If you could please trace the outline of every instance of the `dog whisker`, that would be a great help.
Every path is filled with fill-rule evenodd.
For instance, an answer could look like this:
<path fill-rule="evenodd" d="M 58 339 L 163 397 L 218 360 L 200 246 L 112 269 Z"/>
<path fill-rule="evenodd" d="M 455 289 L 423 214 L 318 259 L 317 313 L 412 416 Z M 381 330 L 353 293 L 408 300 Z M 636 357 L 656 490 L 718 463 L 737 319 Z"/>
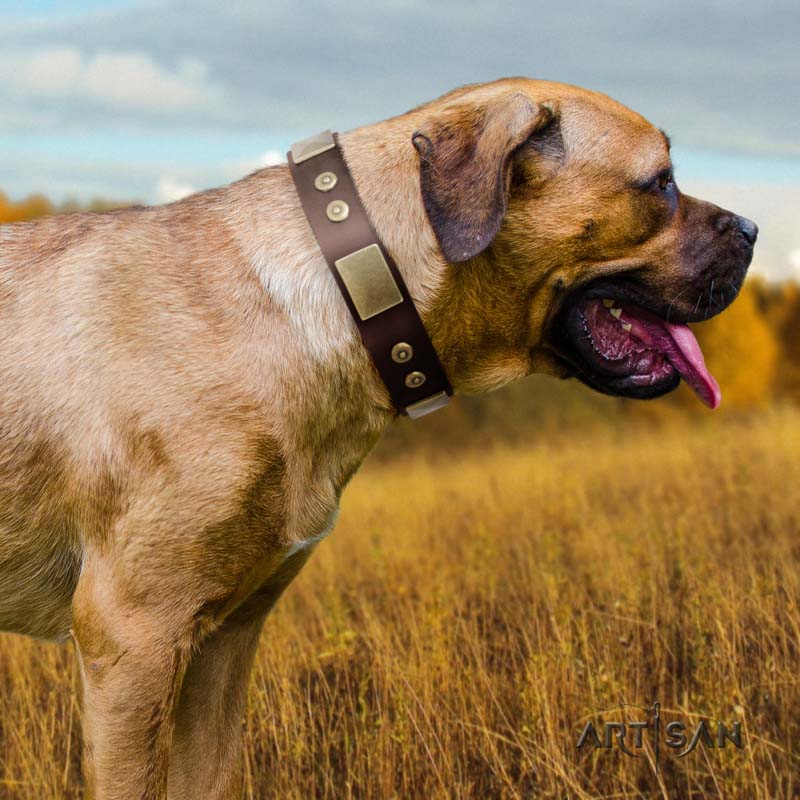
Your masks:
<path fill-rule="evenodd" d="M 691 288 L 687 286 L 680 292 L 673 297 L 669 304 L 667 311 L 666 317 L 666 321 L 669 322 L 670 318 L 671 310 L 676 301 Z"/>

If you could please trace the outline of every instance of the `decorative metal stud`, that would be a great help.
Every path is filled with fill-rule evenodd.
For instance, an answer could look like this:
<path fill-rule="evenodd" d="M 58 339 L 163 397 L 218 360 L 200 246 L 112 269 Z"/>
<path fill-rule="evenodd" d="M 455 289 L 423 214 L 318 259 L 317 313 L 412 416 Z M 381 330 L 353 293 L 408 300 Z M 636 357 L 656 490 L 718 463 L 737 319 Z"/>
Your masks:
<path fill-rule="evenodd" d="M 409 361 L 413 356 L 413 349 L 411 345 L 405 342 L 399 342 L 392 347 L 391 354 L 392 360 L 397 363 L 404 363 Z"/>
<path fill-rule="evenodd" d="M 426 381 L 426 377 L 424 373 L 417 371 L 413 371 L 406 376 L 405 381 L 405 385 L 409 388 L 417 388 L 423 385 Z"/>
<path fill-rule="evenodd" d="M 340 222 L 346 220 L 349 215 L 349 206 L 344 200 L 334 200 L 329 203 L 326 209 L 326 214 L 329 219 L 334 222 Z"/>
<path fill-rule="evenodd" d="M 295 143 L 291 147 L 292 157 L 295 164 L 299 164 L 336 146 L 332 132 L 329 129 L 313 136 Z"/>
<path fill-rule="evenodd" d="M 445 391 L 442 391 L 414 403 L 406 407 L 406 413 L 412 419 L 416 419 L 428 414 L 445 406 L 449 402 L 449 397 Z"/>
<path fill-rule="evenodd" d="M 319 174 L 314 181 L 315 188 L 323 193 L 331 190 L 336 186 L 338 179 L 336 175 L 333 172 L 327 171 Z"/>

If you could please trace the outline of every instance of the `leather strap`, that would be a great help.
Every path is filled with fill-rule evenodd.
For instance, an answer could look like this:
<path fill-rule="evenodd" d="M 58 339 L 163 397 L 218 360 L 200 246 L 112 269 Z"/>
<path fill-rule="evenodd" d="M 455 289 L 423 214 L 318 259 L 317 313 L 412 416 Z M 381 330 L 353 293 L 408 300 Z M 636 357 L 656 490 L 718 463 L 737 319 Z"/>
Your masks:
<path fill-rule="evenodd" d="M 358 329 L 360 336 L 398 412 L 416 418 L 444 406 L 452 393 L 452 388 L 396 265 L 372 227 L 359 197 L 335 135 L 328 131 L 294 144 L 287 156 L 291 174 L 304 211 Z"/>

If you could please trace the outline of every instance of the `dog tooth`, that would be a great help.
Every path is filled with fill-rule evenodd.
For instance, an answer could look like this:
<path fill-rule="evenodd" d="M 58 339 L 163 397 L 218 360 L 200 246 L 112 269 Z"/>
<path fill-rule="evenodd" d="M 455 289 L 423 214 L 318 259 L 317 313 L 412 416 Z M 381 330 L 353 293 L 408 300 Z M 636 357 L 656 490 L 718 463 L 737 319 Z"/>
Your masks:
<path fill-rule="evenodd" d="M 618 319 L 620 318 L 622 312 L 622 308 L 609 308 L 611 315 Z"/>
<path fill-rule="evenodd" d="M 614 300 L 612 299 L 603 299 L 602 301 L 603 305 L 607 308 L 612 308 L 614 304 Z"/>
<path fill-rule="evenodd" d="M 622 327 L 626 332 L 630 332 L 632 328 L 632 324 L 630 323 L 622 323 Z"/>

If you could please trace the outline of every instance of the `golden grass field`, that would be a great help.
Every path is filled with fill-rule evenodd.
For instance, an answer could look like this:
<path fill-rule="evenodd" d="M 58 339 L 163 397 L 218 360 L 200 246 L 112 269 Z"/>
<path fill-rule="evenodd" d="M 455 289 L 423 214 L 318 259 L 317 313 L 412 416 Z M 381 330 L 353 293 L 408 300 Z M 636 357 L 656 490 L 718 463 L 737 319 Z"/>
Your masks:
<path fill-rule="evenodd" d="M 800 412 L 785 409 L 664 425 L 629 420 L 589 432 L 552 432 L 528 444 L 436 456 L 415 452 L 390 461 L 379 450 L 344 493 L 341 522 L 287 593 L 267 623 L 251 689 L 246 798 L 735 798 L 765 800 L 800 797 Z M 71 650 L 8 636 L 0 640 L 0 790 L 3 798 L 81 798 L 78 725 Z M 611 750 L 575 749 L 585 720 L 622 701 L 645 706 L 658 698 L 668 718 L 696 720 L 702 715 L 743 723 L 745 749 L 698 749 L 680 762 L 666 754 L 658 780 L 644 751 L 634 760 Z M 636 710 L 607 712 L 601 719 L 642 718 Z"/>

